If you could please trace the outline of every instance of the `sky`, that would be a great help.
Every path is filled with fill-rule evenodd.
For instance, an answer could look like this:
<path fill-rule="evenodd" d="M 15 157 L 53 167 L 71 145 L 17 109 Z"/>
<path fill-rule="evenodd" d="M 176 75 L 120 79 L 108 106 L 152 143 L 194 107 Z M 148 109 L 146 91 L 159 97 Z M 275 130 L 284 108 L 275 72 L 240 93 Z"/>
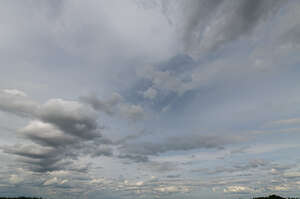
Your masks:
<path fill-rule="evenodd" d="M 271 194 L 300 197 L 300 77 L 300 1 L 288 0 L 174 0 L 62 0 L 26 1 L 2 0 L 0 10 L 0 196 L 34 196 L 52 199 L 58 198 L 67 199 L 151 199 L 155 198 L 170 199 L 226 199 L 247 198 Z"/>

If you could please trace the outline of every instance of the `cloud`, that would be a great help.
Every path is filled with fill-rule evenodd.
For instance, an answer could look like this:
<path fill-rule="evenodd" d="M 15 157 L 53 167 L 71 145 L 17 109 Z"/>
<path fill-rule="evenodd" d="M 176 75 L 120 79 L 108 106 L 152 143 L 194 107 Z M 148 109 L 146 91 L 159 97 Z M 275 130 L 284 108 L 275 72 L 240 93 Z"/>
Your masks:
<path fill-rule="evenodd" d="M 171 1 L 164 3 L 165 13 L 170 20 L 177 26 L 182 35 L 183 45 L 187 53 L 197 59 L 201 54 L 217 50 L 226 44 L 236 40 L 253 32 L 257 26 L 268 19 L 268 17 L 275 15 L 279 9 L 281 7 L 287 3 L 279 0 L 257 0 L 251 1 L 243 0 L 236 2 L 232 1 L 210 0 L 194 0 L 192 1 L 179 1 L 175 3 Z M 177 3 L 177 7 L 173 5 Z M 175 14 L 176 12 L 181 14 Z"/>
<path fill-rule="evenodd" d="M 21 177 L 15 174 L 12 174 L 11 176 L 10 174 L 9 183 L 14 184 L 18 184 L 24 181 L 25 180 Z"/>
<path fill-rule="evenodd" d="M 27 94 L 22 91 L 15 89 L 4 89 L 2 92 L 7 94 L 10 95 L 23 97 L 27 97 Z"/>
<path fill-rule="evenodd" d="M 166 162 L 153 161 L 149 161 L 148 163 L 144 165 L 144 167 L 154 172 L 161 173 L 170 172 L 175 170 L 179 170 L 178 165 L 177 163 L 165 161 Z"/>
<path fill-rule="evenodd" d="M 242 171 L 245 170 L 261 167 L 265 167 L 270 165 L 269 162 L 266 161 L 262 159 L 254 159 L 250 160 L 246 165 L 235 165 L 234 168 L 239 169 Z"/>
<path fill-rule="evenodd" d="M 127 120 L 135 121 L 143 119 L 145 115 L 144 109 L 139 105 L 127 104 L 122 104 L 120 107 L 120 113 L 122 117 L 129 119 Z"/>
<path fill-rule="evenodd" d="M 56 170 L 60 170 L 65 166 L 70 165 L 70 162 L 67 161 L 62 159 L 64 155 L 59 150 L 48 148 L 44 148 L 36 146 L 29 145 L 27 146 L 18 146 L 16 145 L 12 147 L 7 147 L 2 150 L 6 153 L 16 155 L 20 157 L 18 160 L 21 162 L 25 163 L 24 167 L 32 171 L 37 172 L 46 172 Z"/>
<path fill-rule="evenodd" d="M 168 194 L 176 193 L 177 198 L 195 197 L 212 194 L 207 188 L 216 185 L 226 189 L 228 193 L 240 193 L 254 186 L 253 177 L 263 188 L 270 179 L 288 181 L 300 180 L 288 169 L 282 169 L 270 163 L 276 159 L 279 163 L 295 161 L 288 158 L 296 156 L 298 148 L 292 143 L 297 141 L 298 134 L 260 134 L 250 135 L 245 133 L 265 122 L 273 119 L 279 125 L 298 125 L 297 118 L 285 120 L 297 116 L 298 108 L 298 79 L 299 16 L 287 18 L 286 15 L 299 15 L 299 2 L 272 0 L 188 0 L 93 1 L 55 1 L 23 3 L 6 2 L 1 8 L 1 61 L 2 69 L 0 83 L 3 87 L 24 89 L 29 93 L 14 89 L 1 90 L 0 99 L 0 119 L 8 128 L 2 128 L 0 161 L 3 165 L 0 176 L 9 181 L 18 166 L 26 169 L 27 175 L 14 174 L 26 180 L 18 185 L 19 190 L 31 190 L 29 194 L 44 193 L 52 197 L 92 198 L 102 197 L 111 198 L 169 198 Z M 188 172 L 199 166 L 212 169 L 192 174 Z M 62 191 L 55 186 L 70 184 L 75 187 Z M 229 154 L 232 148 L 242 148 L 243 153 Z M 246 141 L 247 134 L 258 142 L 239 143 Z M 73 98 L 95 90 L 95 95 Z M 159 177 L 151 182 L 146 180 L 154 173 Z M 285 147 L 275 146 L 277 142 L 281 143 L 284 136 Z M 146 5 L 146 10 L 136 6 L 143 1 Z M 259 158 L 267 158 L 270 162 L 260 159 L 251 160 L 255 155 Z M 178 194 L 186 190 L 191 193 L 187 196 Z M 190 135 L 196 129 L 207 131 Z M 120 175 L 126 176 L 127 184 L 122 181 Z M 274 125 L 270 131 L 279 132 Z M 266 65 L 273 69 L 265 72 Z M 48 99 L 54 96 L 62 97 L 57 99 Z M 18 128 L 16 132 L 6 130 Z M 97 194 L 89 194 L 97 189 Z M 108 95 L 112 91 L 120 92 Z M 35 98 L 29 98 L 30 92 Z M 134 122 L 144 118 L 148 120 Z M 18 118 L 7 113 L 16 114 Z M 182 177 L 176 178 L 178 172 Z M 147 128 L 146 132 L 138 131 Z M 161 6 L 161 11 L 155 7 Z M 162 13 L 169 19 L 163 18 Z M 249 148 L 243 149 L 244 144 Z"/>
<path fill-rule="evenodd" d="M 102 100 L 100 99 L 96 96 L 95 95 L 85 96 L 80 97 L 80 100 L 85 103 L 91 105 L 94 109 L 105 113 L 111 116 L 117 116 L 131 121 L 135 121 L 143 119 L 145 115 L 145 112 L 142 106 L 133 104 L 125 103 L 123 97 L 117 93 L 114 93 L 110 99 L 106 100 Z"/>
<path fill-rule="evenodd" d="M 300 178 L 300 172 L 298 171 L 288 171 L 284 173 L 283 176 L 287 178 Z"/>
<path fill-rule="evenodd" d="M 38 104 L 32 100 L 28 98 L 26 94 L 24 92 L 14 89 L 3 89 L 5 90 L 0 90 L 0 110 L 18 115 L 23 116 L 30 116 L 34 115 L 37 110 L 38 106 Z"/>
<path fill-rule="evenodd" d="M 90 155 L 91 157 L 106 156 L 112 156 L 114 151 L 106 145 L 112 144 L 112 142 L 101 134 L 102 129 L 98 127 L 98 113 L 90 107 L 77 101 L 69 101 L 61 99 L 49 99 L 45 104 L 30 103 L 30 109 L 27 105 L 27 101 L 32 102 L 23 92 L 14 90 L 2 92 L 0 97 L 7 98 L 6 103 L 7 110 L 20 113 L 22 117 L 25 109 L 32 119 L 27 126 L 18 130 L 22 137 L 34 143 L 34 145 L 20 145 L 1 147 L 5 153 L 12 154 L 19 156 L 19 160 L 25 164 L 27 169 L 37 172 L 44 172 L 60 170 L 67 168 L 77 170 L 75 160 L 82 155 Z"/>
<path fill-rule="evenodd" d="M 113 93 L 112 97 L 106 100 L 101 100 L 95 95 L 86 96 L 82 96 L 81 95 L 80 100 L 86 103 L 91 105 L 95 110 L 102 111 L 109 115 L 111 115 L 115 113 L 115 107 L 122 102 L 123 99 L 121 95 L 117 93 Z"/>
<path fill-rule="evenodd" d="M 153 100 L 154 99 L 156 98 L 157 94 L 157 90 L 151 87 L 149 88 L 144 92 L 143 93 L 144 98 Z"/>
<path fill-rule="evenodd" d="M 49 179 L 44 182 L 43 185 L 46 186 L 58 184 L 58 185 L 62 185 L 68 182 L 68 180 L 64 179 L 66 180 L 62 180 L 56 177 Z"/>
<path fill-rule="evenodd" d="M 187 91 L 192 89 L 190 84 L 185 82 L 182 76 L 178 75 L 179 74 L 174 74 L 167 70 L 168 71 L 163 71 L 153 66 L 147 65 L 149 66 L 141 67 L 143 68 L 138 68 L 136 72 L 138 76 L 144 79 L 151 81 L 152 85 L 152 87 L 148 88 L 145 92 L 149 92 L 149 88 L 151 92 L 152 92 L 151 89 L 156 89 L 160 90 L 164 92 L 173 92 L 178 94 L 181 95 Z"/>
<path fill-rule="evenodd" d="M 266 124 L 264 125 L 272 127 L 276 126 L 274 127 L 278 126 L 295 125 L 299 125 L 300 123 L 300 118 L 289 118 L 291 119 L 279 120 L 273 121 Z"/>
<path fill-rule="evenodd" d="M 129 159 L 134 162 L 138 163 L 143 162 L 148 162 L 149 160 L 149 158 L 148 157 L 144 155 L 128 154 L 120 154 L 118 157 L 118 158 L 123 159 Z"/>
<path fill-rule="evenodd" d="M 272 168 L 273 165 L 270 163 L 262 159 L 251 159 L 245 164 L 235 164 L 231 167 L 228 167 L 220 166 L 214 169 L 207 169 L 203 168 L 197 169 L 192 170 L 192 172 L 198 172 L 207 174 L 211 175 L 223 173 L 230 173 L 252 171 L 258 172 L 256 171 L 263 169 L 267 169 Z"/>
<path fill-rule="evenodd" d="M 63 131 L 68 134 L 88 140 L 93 138 L 100 137 L 101 135 L 97 126 L 97 116 L 95 112 L 87 106 L 75 101 L 68 101 L 60 99 L 51 99 L 41 106 L 38 113 L 39 118 L 45 122 L 52 123 Z"/>
<path fill-rule="evenodd" d="M 165 187 L 160 187 L 153 189 L 156 191 L 166 193 L 175 193 L 180 191 L 180 188 L 175 186 L 163 186 Z"/>
<path fill-rule="evenodd" d="M 101 146 L 103 147 L 98 147 L 94 149 L 92 149 L 91 153 L 90 151 L 91 157 L 107 156 L 109 157 L 112 156 L 113 156 L 113 152 L 112 148 L 105 146 L 106 147 Z"/>
<path fill-rule="evenodd" d="M 27 126 L 19 130 L 20 133 L 25 137 L 38 144 L 45 146 L 54 147 L 54 148 L 59 147 L 64 147 L 77 142 L 79 140 L 74 137 L 70 135 L 66 134 L 55 126 L 53 124 L 41 122 L 42 121 L 34 120 L 36 121 L 31 121 Z"/>
<path fill-rule="evenodd" d="M 233 186 L 229 186 L 224 189 L 224 192 L 227 193 L 233 193 L 237 194 L 246 193 L 253 193 L 256 191 L 252 189 L 252 188 L 244 186 L 239 186 L 235 185 Z"/>
<path fill-rule="evenodd" d="M 193 135 L 195 136 L 175 137 L 169 137 L 162 142 L 158 143 L 152 142 L 148 142 L 132 143 L 123 145 L 122 148 L 125 151 L 130 154 L 149 155 L 158 155 L 170 151 L 186 151 L 196 149 L 222 149 L 226 145 L 234 143 L 243 140 L 237 136 L 231 136 L 233 137 L 227 136 L 228 137 L 216 136 Z"/>

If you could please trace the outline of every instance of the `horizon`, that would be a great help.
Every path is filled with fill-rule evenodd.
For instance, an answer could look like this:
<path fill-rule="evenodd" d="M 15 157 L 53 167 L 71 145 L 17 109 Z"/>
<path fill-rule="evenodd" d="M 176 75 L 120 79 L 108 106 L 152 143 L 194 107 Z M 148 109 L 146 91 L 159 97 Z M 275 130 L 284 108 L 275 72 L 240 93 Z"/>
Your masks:
<path fill-rule="evenodd" d="M 124 0 L 93 0 L 79 1 L 65 0 L 25 1 L 3 0 L 0 9 L 0 61 L 1 65 L 0 84 L 0 197 L 32 196 L 50 199 L 60 198 L 65 199 L 151 199 L 155 198 L 168 199 L 230 199 L 259 197 L 274 194 L 284 197 L 300 197 L 300 66 L 300 1 L 284 0 Z"/>

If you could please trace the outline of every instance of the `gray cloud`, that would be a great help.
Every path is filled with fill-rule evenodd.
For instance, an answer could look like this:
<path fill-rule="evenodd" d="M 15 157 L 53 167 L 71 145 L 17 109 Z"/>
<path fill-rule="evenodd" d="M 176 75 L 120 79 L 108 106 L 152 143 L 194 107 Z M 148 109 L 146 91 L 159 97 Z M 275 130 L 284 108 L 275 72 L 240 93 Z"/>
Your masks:
<path fill-rule="evenodd" d="M 167 162 L 169 161 L 163 162 L 151 161 L 149 162 L 143 166 L 146 167 L 146 168 L 158 173 L 167 172 L 173 171 L 179 169 L 178 166 L 178 164 L 173 162 Z"/>
<path fill-rule="evenodd" d="M 128 159 L 132 161 L 137 163 L 144 162 L 148 162 L 149 160 L 149 158 L 148 157 L 144 155 L 128 154 L 120 154 L 118 157 L 118 158 L 123 159 Z"/>
<path fill-rule="evenodd" d="M 38 104 L 32 100 L 28 98 L 26 94 L 23 92 L 18 90 L 12 89 L 6 89 L 0 91 L 0 110 L 18 115 L 25 116 L 30 116 L 34 115 L 38 107 Z"/>
<path fill-rule="evenodd" d="M 80 97 L 80 100 L 85 103 L 90 105 L 96 110 L 104 112 L 109 115 L 113 116 L 113 115 L 121 117 L 127 119 L 131 121 L 135 121 L 143 119 L 145 115 L 145 112 L 142 106 L 138 105 L 125 103 L 122 97 L 122 96 L 117 93 L 114 93 L 110 99 L 104 100 L 99 99 L 97 96 L 93 95 Z"/>
<path fill-rule="evenodd" d="M 110 157 L 114 155 L 113 152 L 112 148 L 111 148 L 107 146 L 102 146 L 98 147 L 89 147 L 89 148 L 87 147 L 85 151 L 87 151 L 89 155 L 90 153 L 92 158 L 93 157 L 106 156 Z"/>
<path fill-rule="evenodd" d="M 204 25 L 204 23 L 208 20 L 213 16 L 215 11 L 224 1 L 220 0 L 194 0 L 192 1 L 184 2 L 185 6 L 184 7 L 186 10 L 186 14 L 184 24 L 185 22 L 184 29 L 184 34 L 183 38 L 185 47 L 188 51 L 195 47 L 194 46 L 200 44 L 195 44 L 195 40 L 196 41 L 201 39 L 201 35 L 196 33 L 199 32 L 199 28 Z"/>
<path fill-rule="evenodd" d="M 67 101 L 60 99 L 51 99 L 41 106 L 39 110 L 38 115 L 41 120 L 45 122 L 54 124 L 63 131 L 68 134 L 82 138 L 86 139 L 90 139 L 95 138 L 101 136 L 101 135 L 97 126 L 97 118 L 96 114 L 93 110 L 86 106 L 75 101 Z"/>
<path fill-rule="evenodd" d="M 279 41 L 281 44 L 288 45 L 286 44 L 293 45 L 299 45 L 300 43 L 300 25 L 298 24 L 296 25 L 295 25 L 290 29 L 284 33 L 280 36 Z"/>
<path fill-rule="evenodd" d="M 64 133 L 52 124 L 46 123 L 39 121 L 32 121 L 25 127 L 19 130 L 19 131 L 24 137 L 29 139 L 37 144 L 39 144 L 43 146 L 56 147 L 62 147 L 79 142 L 77 141 L 79 140 L 74 137 Z"/>
<path fill-rule="evenodd" d="M 230 144 L 235 143 L 242 140 L 239 136 L 229 136 L 225 137 L 219 136 L 211 136 L 195 135 L 193 136 L 189 135 L 184 137 L 169 137 L 162 142 L 158 143 L 149 142 L 131 143 L 123 145 L 122 149 L 128 153 L 144 155 L 158 155 L 170 151 L 186 151 L 196 149 L 222 149 L 226 145 Z"/>
<path fill-rule="evenodd" d="M 299 112 L 299 81 L 297 68 L 299 61 L 299 5 L 298 1 L 272 0 L 197 0 L 71 1 L 48 0 L 23 2 L 5 1 L 0 9 L 1 72 L 0 83 L 1 87 L 25 89 L 35 98 L 30 99 L 24 92 L 11 89 L 0 91 L 0 120 L 5 126 L 1 128 L 0 175 L 0 188 L 2 194 L 34 195 L 44 193 L 44 197 L 71 198 L 200 198 L 215 198 L 226 193 L 243 193 L 260 190 L 277 191 L 265 187 L 287 183 L 287 187 L 296 194 L 299 189 L 299 161 L 287 157 L 297 157 L 299 134 L 247 134 L 259 128 L 263 122 L 295 117 Z M 229 134 L 251 137 L 256 140 L 242 143 L 251 147 L 246 150 L 239 145 L 244 140 Z M 68 184 L 62 176 L 52 177 L 52 172 L 68 172 Z M 295 162 L 294 168 L 282 167 L 271 164 L 275 160 L 280 164 Z M 199 166 L 209 168 L 192 174 L 187 172 Z M 203 129 L 203 133 L 189 135 L 196 129 Z M 144 2 L 145 11 L 134 4 Z M 111 96 L 105 95 L 117 90 L 122 96 L 116 93 Z M 84 96 L 93 90 L 96 95 Z M 251 158 L 266 158 L 269 162 L 259 159 L 251 160 Z M 78 100 L 72 101 L 79 95 L 85 95 Z M 131 123 L 142 118 L 147 120 Z M 58 95 L 61 99 L 50 99 Z M 137 129 L 148 129 L 143 133 Z M 213 135 L 205 132 L 218 132 Z M 285 190 L 284 186 L 275 188 Z M 217 187 L 215 194 L 211 189 Z M 180 195 L 182 191 L 189 195 Z"/>
<path fill-rule="evenodd" d="M 64 158 L 65 154 L 65 151 L 58 149 L 50 148 L 46 148 L 39 146 L 34 146 L 30 145 L 26 146 L 20 146 L 16 145 L 12 147 L 6 147 L 2 149 L 6 153 L 13 154 L 19 156 L 19 161 L 25 163 L 24 167 L 27 168 L 32 171 L 37 172 L 45 172 L 57 170 L 60 170 L 66 166 L 70 165 L 71 163 Z"/>
<path fill-rule="evenodd" d="M 105 100 L 101 100 L 95 95 L 85 96 L 81 96 L 80 99 L 82 101 L 88 104 L 89 104 L 96 110 L 102 111 L 106 113 L 107 114 L 111 115 L 115 113 L 115 107 L 124 99 L 117 93 L 113 93 L 112 97 L 109 99 Z"/>
<path fill-rule="evenodd" d="M 270 16 L 276 14 L 280 7 L 286 4 L 286 1 L 274 0 L 256 0 L 252 1 L 244 0 L 238 1 L 206 0 L 194 0 L 192 1 L 178 1 L 175 3 L 173 1 L 169 1 L 162 3 L 164 12 L 169 19 L 179 28 L 178 32 L 182 32 L 183 45 L 187 53 L 196 58 L 200 56 L 204 52 L 211 52 L 218 49 L 224 45 L 240 38 L 243 36 L 248 35 L 262 22 L 266 20 Z M 175 14 L 176 12 L 181 14 Z"/>
<path fill-rule="evenodd" d="M 255 0 L 251 1 L 243 0 L 238 2 L 233 2 L 237 6 L 234 6 L 232 11 L 229 15 L 225 15 L 226 19 L 225 24 L 218 27 L 217 31 L 212 33 L 212 37 L 211 38 L 215 37 L 216 39 L 215 43 L 211 44 L 210 48 L 215 49 L 222 45 L 234 40 L 238 39 L 243 35 L 251 33 L 254 29 L 261 21 L 265 20 L 268 16 L 277 12 L 280 7 L 285 2 L 278 0 Z"/>
<path fill-rule="evenodd" d="M 97 115 L 95 111 L 89 107 L 76 101 L 68 101 L 60 99 L 52 99 L 41 105 L 32 102 L 23 92 L 15 90 L 3 90 L 0 97 L 4 99 L 2 102 L 2 108 L 6 111 L 17 113 L 21 116 L 28 113 L 34 119 L 26 126 L 18 131 L 22 137 L 36 144 L 32 146 L 28 145 L 6 147 L 2 148 L 5 153 L 12 154 L 19 156 L 20 161 L 26 164 L 25 166 L 32 171 L 43 172 L 58 170 L 72 166 L 75 160 L 82 155 L 89 155 L 93 157 L 100 156 L 113 156 L 112 149 L 105 145 L 113 144 L 108 138 L 103 137 L 97 123 Z"/>

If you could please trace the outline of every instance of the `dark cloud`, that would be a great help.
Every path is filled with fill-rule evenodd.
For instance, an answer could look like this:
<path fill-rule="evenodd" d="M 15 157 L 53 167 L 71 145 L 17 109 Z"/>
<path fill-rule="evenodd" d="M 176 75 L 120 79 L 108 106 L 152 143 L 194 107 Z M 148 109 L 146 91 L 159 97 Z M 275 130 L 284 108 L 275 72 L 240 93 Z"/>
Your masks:
<path fill-rule="evenodd" d="M 233 2 L 238 4 L 237 5 L 232 12 L 232 15 L 229 16 L 227 23 L 217 34 L 217 38 L 223 38 L 221 39 L 217 39 L 217 42 L 211 48 L 216 48 L 221 45 L 234 40 L 238 39 L 243 35 L 251 33 L 254 29 L 261 21 L 266 19 L 270 15 L 276 13 L 281 6 L 286 3 L 282 1 L 278 0 L 255 0 L 251 1 L 244 0 L 237 2 Z"/>
<path fill-rule="evenodd" d="M 45 172 L 57 170 L 60 170 L 66 166 L 70 165 L 71 163 L 72 162 L 66 160 L 65 158 L 66 152 L 59 149 L 50 148 L 46 148 L 34 146 L 18 146 L 16 145 L 12 147 L 7 147 L 2 150 L 6 153 L 7 153 L 16 155 L 20 157 L 18 160 L 26 164 L 24 166 L 30 170 L 36 172 Z"/>
<path fill-rule="evenodd" d="M 165 177 L 173 179 L 174 178 L 180 178 L 182 176 L 179 174 L 175 174 L 177 175 L 168 175 Z"/>
<path fill-rule="evenodd" d="M 215 11 L 219 6 L 221 4 L 225 1 L 221 0 L 192 0 L 194 1 L 190 1 L 184 2 L 185 6 L 184 7 L 186 10 L 186 15 L 184 31 L 184 37 L 183 37 L 186 50 L 191 48 L 191 46 L 195 45 L 195 40 L 200 40 L 201 35 L 200 34 L 196 34 L 204 23 L 206 21 L 211 17 L 214 15 Z"/>
<path fill-rule="evenodd" d="M 180 28 L 179 32 L 183 30 L 183 44 L 186 52 L 194 57 L 198 57 L 204 52 L 211 52 L 218 49 L 224 45 L 252 32 L 261 22 L 266 20 L 270 16 L 276 14 L 280 7 L 288 3 L 287 1 L 273 0 L 255 0 L 251 1 L 245 0 L 238 1 L 208 0 L 194 0 L 190 1 L 177 1 L 178 7 L 177 12 L 182 12 L 181 17 L 173 13 L 174 2 L 172 1 L 164 3 L 165 13 L 172 21 L 175 24 Z"/>
<path fill-rule="evenodd" d="M 23 128 L 18 131 L 22 134 L 21 135 L 37 144 L 44 146 L 54 147 L 54 148 L 67 146 L 71 144 L 74 144 L 79 141 L 78 138 L 65 134 L 60 130 L 53 125 L 51 124 L 38 121 L 34 121 L 30 123 L 30 124 Z"/>
<path fill-rule="evenodd" d="M 294 26 L 290 29 L 280 36 L 279 41 L 282 44 L 299 45 L 300 43 L 300 25 L 296 25 Z"/>
<path fill-rule="evenodd" d="M 132 161 L 137 163 L 144 162 L 148 162 L 149 160 L 149 158 L 147 156 L 143 155 L 127 154 L 122 154 L 118 156 L 118 158 L 123 159 L 128 159 Z"/>
<path fill-rule="evenodd" d="M 52 123 L 66 133 L 75 136 L 85 139 L 90 139 L 95 138 L 101 136 L 97 124 L 97 118 L 96 114 L 93 110 L 88 107 L 81 104 L 75 101 L 67 101 L 59 99 L 52 99 L 45 103 L 40 109 L 38 114 L 41 120 L 48 123 Z"/>

